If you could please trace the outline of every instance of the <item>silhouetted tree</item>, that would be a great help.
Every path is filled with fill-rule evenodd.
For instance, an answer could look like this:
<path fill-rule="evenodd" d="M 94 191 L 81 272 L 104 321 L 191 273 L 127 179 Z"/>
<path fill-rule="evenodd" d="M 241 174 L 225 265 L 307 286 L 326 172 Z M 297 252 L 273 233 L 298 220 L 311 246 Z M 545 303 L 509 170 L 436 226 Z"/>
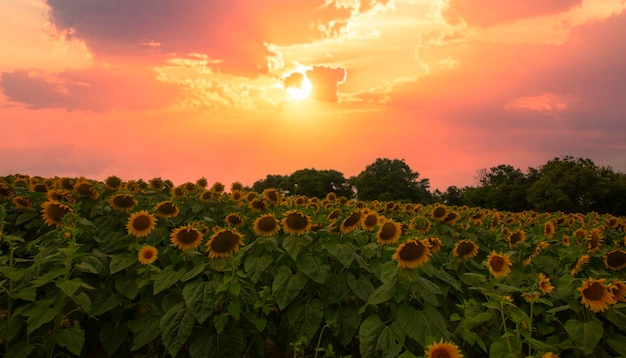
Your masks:
<path fill-rule="evenodd" d="M 394 159 L 395 160 L 378 158 L 375 162 L 369 165 L 358 176 L 350 178 L 350 182 L 357 188 L 357 195 L 360 200 L 382 200 L 386 201 L 405 200 L 426 203 L 433 201 L 433 197 L 429 190 L 430 184 L 428 179 L 419 179 L 419 173 L 415 172 L 402 160 Z"/>
<path fill-rule="evenodd" d="M 310 197 L 324 198 L 328 193 L 333 192 L 338 196 L 344 196 L 351 199 L 354 195 L 352 187 L 342 173 L 334 170 L 301 169 L 289 175 L 285 183 L 285 188 L 290 195 L 304 195 Z"/>
<path fill-rule="evenodd" d="M 288 176 L 280 175 L 267 175 L 265 179 L 259 180 L 255 182 L 252 187 L 253 190 L 261 194 L 265 189 L 272 188 L 278 189 L 284 191 L 288 185 Z"/>

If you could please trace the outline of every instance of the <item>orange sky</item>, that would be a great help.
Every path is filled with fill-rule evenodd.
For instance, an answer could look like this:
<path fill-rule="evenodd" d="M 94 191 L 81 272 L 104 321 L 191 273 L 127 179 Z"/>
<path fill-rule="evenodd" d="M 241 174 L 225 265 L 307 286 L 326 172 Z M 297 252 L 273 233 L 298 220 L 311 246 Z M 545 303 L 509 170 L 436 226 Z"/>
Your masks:
<path fill-rule="evenodd" d="M 0 111 L 0 175 L 83 176 L 99 180 L 114 174 L 126 180 L 159 177 L 178 184 L 203 177 L 228 184 L 238 180 L 247 186 L 269 174 L 288 174 L 303 168 L 336 169 L 348 177 L 357 174 L 378 157 L 404 159 L 411 168 L 430 180 L 432 189 L 476 184 L 476 170 L 507 163 L 523 170 L 565 155 L 588 158 L 626 173 L 626 0 L 529 0 L 525 1 L 415 0 L 213 0 L 16 0 L 0 2 Z"/>

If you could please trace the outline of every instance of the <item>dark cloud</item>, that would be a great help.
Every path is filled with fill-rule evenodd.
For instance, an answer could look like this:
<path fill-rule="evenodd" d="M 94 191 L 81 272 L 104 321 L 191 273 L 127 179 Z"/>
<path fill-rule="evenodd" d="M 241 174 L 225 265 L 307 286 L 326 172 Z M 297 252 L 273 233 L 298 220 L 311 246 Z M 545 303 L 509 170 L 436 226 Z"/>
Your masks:
<path fill-rule="evenodd" d="M 22 103 L 32 109 L 55 108 L 64 108 L 68 110 L 87 110 L 97 112 L 104 112 L 114 109 L 139 110 L 144 109 L 163 108 L 171 104 L 178 94 L 178 90 L 175 86 L 155 81 L 155 73 L 148 70 L 129 70 L 92 69 L 69 71 L 56 74 L 34 71 L 18 71 L 3 73 L 0 78 L 0 89 L 10 101 Z"/>
<path fill-rule="evenodd" d="M 327 102 L 336 102 L 338 99 L 337 93 L 338 89 L 338 84 L 344 82 L 346 78 L 346 71 L 340 67 L 318 66 L 314 66 L 311 70 L 306 71 L 306 75 L 312 84 L 311 97 L 317 100 Z"/>
<path fill-rule="evenodd" d="M 443 13 L 444 17 L 449 23 L 454 24 L 459 23 L 463 18 L 469 25 L 485 27 L 501 23 L 509 22 L 527 18 L 550 15 L 567 11 L 573 7 L 582 5 L 582 0 L 552 0 L 548 1 L 542 0 L 508 1 L 507 0 L 477 1 L 473 0 L 450 0 L 448 8 Z"/>

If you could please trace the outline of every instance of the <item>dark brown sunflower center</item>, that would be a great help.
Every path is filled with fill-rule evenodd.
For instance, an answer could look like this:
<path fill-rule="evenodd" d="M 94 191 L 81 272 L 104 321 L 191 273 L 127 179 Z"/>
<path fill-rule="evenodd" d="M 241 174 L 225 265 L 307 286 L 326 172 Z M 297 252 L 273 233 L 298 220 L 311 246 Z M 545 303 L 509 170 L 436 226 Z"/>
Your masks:
<path fill-rule="evenodd" d="M 434 216 L 432 217 L 440 218 L 444 217 L 446 214 L 446 209 L 442 207 L 438 207 L 434 209 L 432 215 Z"/>
<path fill-rule="evenodd" d="M 258 222 L 258 229 L 263 232 L 272 232 L 276 229 L 277 225 L 275 218 L 271 217 L 262 217 Z"/>
<path fill-rule="evenodd" d="M 381 228 L 380 234 L 379 238 L 384 241 L 387 240 L 393 239 L 397 232 L 397 230 L 396 226 L 392 223 L 385 223 Z"/>
<path fill-rule="evenodd" d="M 344 227 L 350 227 L 354 226 L 358 224 L 361 218 L 361 213 L 359 212 L 354 212 L 356 213 L 352 213 L 348 218 L 346 218 L 343 224 Z"/>
<path fill-rule="evenodd" d="M 95 192 L 95 188 L 90 184 L 86 183 L 82 183 L 84 184 L 80 184 L 77 188 L 78 193 L 82 196 L 91 196 Z"/>
<path fill-rule="evenodd" d="M 65 214 L 69 212 L 68 208 L 59 204 L 53 204 L 49 206 L 47 213 L 50 218 L 56 222 L 60 222 Z"/>
<path fill-rule="evenodd" d="M 234 249 L 237 245 L 240 239 L 238 235 L 231 231 L 222 231 L 212 240 L 211 247 L 212 250 L 219 253 L 227 253 Z"/>
<path fill-rule="evenodd" d="M 33 186 L 33 191 L 38 192 L 47 192 L 47 186 L 45 184 L 41 183 L 40 183 Z"/>
<path fill-rule="evenodd" d="M 209 191 L 204 191 L 202 195 L 201 200 L 207 201 L 212 199 L 213 195 L 213 193 Z"/>
<path fill-rule="evenodd" d="M 522 241 L 523 237 L 521 233 L 522 232 L 514 232 L 510 237 L 510 241 L 511 245 L 515 245 L 519 242 Z"/>
<path fill-rule="evenodd" d="M 133 228 L 139 231 L 145 230 L 149 228 L 151 226 L 152 222 L 151 218 L 147 215 L 140 215 L 136 217 L 135 217 L 132 224 Z"/>
<path fill-rule="evenodd" d="M 110 178 L 106 180 L 106 185 L 112 188 L 117 188 L 121 186 L 121 180 L 118 178 Z"/>
<path fill-rule="evenodd" d="M 130 195 L 120 195 L 122 196 L 118 196 L 114 197 L 113 202 L 115 205 L 121 208 L 130 208 L 134 206 L 135 204 L 133 197 Z"/>
<path fill-rule="evenodd" d="M 400 258 L 405 261 L 412 261 L 416 260 L 420 258 L 424 255 L 426 248 L 421 242 L 410 242 L 405 244 L 405 246 L 400 250 L 399 255 Z"/>
<path fill-rule="evenodd" d="M 625 252 L 621 250 L 616 250 L 608 253 L 607 252 L 606 261 L 610 268 L 611 267 L 619 267 L 625 265 L 626 265 L 626 252 Z"/>
<path fill-rule="evenodd" d="M 376 215 L 367 215 L 364 220 L 364 225 L 367 227 L 372 227 L 376 225 L 378 220 Z"/>
<path fill-rule="evenodd" d="M 300 213 L 290 213 L 287 217 L 286 223 L 288 227 L 294 230 L 302 230 L 306 228 L 308 224 L 308 222 L 307 217 Z"/>
<path fill-rule="evenodd" d="M 498 272 L 502 271 L 505 265 L 504 259 L 500 256 L 495 256 L 491 258 L 490 265 L 491 267 L 494 272 Z"/>
<path fill-rule="evenodd" d="M 335 219 L 341 214 L 341 211 L 337 209 L 335 209 L 328 215 L 328 219 L 330 220 Z"/>
<path fill-rule="evenodd" d="M 584 289 L 582 292 L 584 296 L 585 297 L 590 300 L 594 301 L 598 301 L 602 299 L 604 295 L 605 291 L 605 288 L 603 284 L 599 282 L 594 282 L 590 284 L 588 288 Z"/>
<path fill-rule="evenodd" d="M 254 209 L 257 209 L 262 210 L 266 208 L 266 202 L 261 199 L 256 199 L 252 201 L 251 204 Z"/>
<path fill-rule="evenodd" d="M 157 211 L 161 213 L 162 214 L 168 215 L 173 214 L 177 212 L 177 208 L 174 203 L 169 202 L 165 202 L 167 203 L 162 203 L 162 204 L 158 206 Z"/>
<path fill-rule="evenodd" d="M 275 191 L 270 191 L 265 193 L 267 194 L 265 195 L 268 200 L 272 202 L 277 202 L 279 201 L 279 197 L 277 192 Z"/>
<path fill-rule="evenodd" d="M 242 218 L 238 215 L 229 215 L 227 218 L 228 223 L 232 225 L 238 225 L 242 223 L 243 222 Z"/>
<path fill-rule="evenodd" d="M 457 247 L 457 253 L 462 256 L 465 256 L 469 255 L 473 252 L 475 248 L 475 244 L 470 242 L 460 242 Z"/>
<path fill-rule="evenodd" d="M 436 358 L 450 358 L 450 356 L 447 350 L 440 348 L 441 349 L 437 349 L 432 352 L 431 357 Z"/>
<path fill-rule="evenodd" d="M 153 258 L 154 257 L 154 253 L 153 250 L 144 250 L 142 253 L 142 255 L 145 260 L 149 260 Z"/>
<path fill-rule="evenodd" d="M 200 233 L 196 230 L 192 228 L 187 228 L 182 230 L 181 230 L 177 233 L 176 238 L 180 243 L 185 244 L 185 245 L 194 243 L 199 239 L 200 235 Z"/>

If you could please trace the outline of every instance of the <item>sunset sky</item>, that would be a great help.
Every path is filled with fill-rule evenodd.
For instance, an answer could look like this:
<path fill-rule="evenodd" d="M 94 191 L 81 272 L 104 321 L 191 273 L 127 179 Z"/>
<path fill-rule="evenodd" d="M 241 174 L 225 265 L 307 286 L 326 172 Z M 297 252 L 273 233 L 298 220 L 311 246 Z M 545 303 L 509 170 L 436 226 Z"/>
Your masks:
<path fill-rule="evenodd" d="M 178 184 L 203 177 L 229 185 L 236 180 L 247 186 L 271 173 L 286 175 L 303 168 L 339 170 L 346 178 L 358 174 L 377 158 L 403 159 L 435 188 L 445 191 L 448 186 L 477 185 L 476 170 L 506 164 L 525 170 L 566 155 L 589 158 L 596 163 L 626 173 L 626 0 L 303 0 L 5 0 L 0 3 L 0 175 L 81 176 L 101 180 L 112 174 L 127 180 L 160 177 Z"/>

